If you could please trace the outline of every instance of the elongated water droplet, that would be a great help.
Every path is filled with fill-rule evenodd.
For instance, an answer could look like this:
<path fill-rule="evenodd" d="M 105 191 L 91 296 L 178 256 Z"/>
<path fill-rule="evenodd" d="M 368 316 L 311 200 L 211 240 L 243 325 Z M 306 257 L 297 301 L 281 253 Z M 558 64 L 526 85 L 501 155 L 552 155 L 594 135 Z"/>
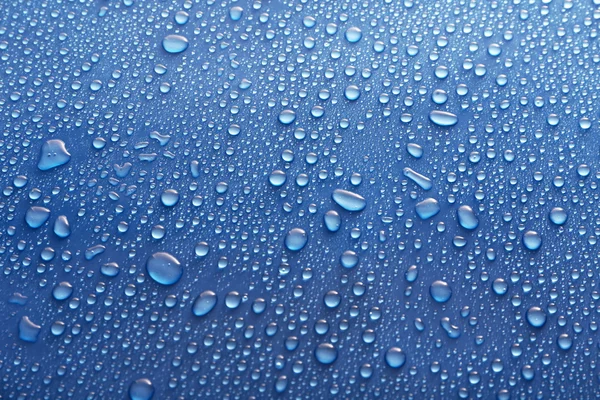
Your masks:
<path fill-rule="evenodd" d="M 458 117 L 454 114 L 449 112 L 443 111 L 435 110 L 430 112 L 429 117 L 431 121 L 435 124 L 439 126 L 447 127 L 455 125 L 458 121 Z"/>
<path fill-rule="evenodd" d="M 410 179 L 424 190 L 430 190 L 433 186 L 431 180 L 425 176 L 415 171 L 410 168 L 406 167 L 403 171 L 404 176 L 408 177 Z"/>
<path fill-rule="evenodd" d="M 346 190 L 340 189 L 335 189 L 332 195 L 333 200 L 341 207 L 348 211 L 362 211 L 366 206 L 366 202 L 364 198 L 358 194 Z"/>

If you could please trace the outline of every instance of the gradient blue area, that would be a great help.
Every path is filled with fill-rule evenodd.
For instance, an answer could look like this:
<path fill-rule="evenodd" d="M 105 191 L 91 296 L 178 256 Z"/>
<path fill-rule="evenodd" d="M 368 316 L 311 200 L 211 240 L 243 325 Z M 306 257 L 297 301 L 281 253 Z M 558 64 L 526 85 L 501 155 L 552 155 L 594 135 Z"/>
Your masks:
<path fill-rule="evenodd" d="M 335 1 L 29 1 L 8 1 L 0 4 L 0 157 L 2 168 L 0 247 L 1 279 L 0 399 L 304 399 L 595 398 L 598 393 L 598 248 L 599 223 L 598 42 L 599 1 Z"/>

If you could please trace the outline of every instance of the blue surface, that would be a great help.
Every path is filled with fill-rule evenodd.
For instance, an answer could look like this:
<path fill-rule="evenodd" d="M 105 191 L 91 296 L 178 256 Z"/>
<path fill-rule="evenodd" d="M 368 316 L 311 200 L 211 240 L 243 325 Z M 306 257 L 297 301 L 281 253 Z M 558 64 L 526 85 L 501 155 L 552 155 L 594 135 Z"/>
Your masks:
<path fill-rule="evenodd" d="M 363 1 L 97 1 L 55 2 L 10 0 L 0 4 L 0 60 L 1 258 L 0 399 L 96 399 L 431 398 L 594 398 L 598 396 L 599 155 L 598 122 L 600 1 Z"/>

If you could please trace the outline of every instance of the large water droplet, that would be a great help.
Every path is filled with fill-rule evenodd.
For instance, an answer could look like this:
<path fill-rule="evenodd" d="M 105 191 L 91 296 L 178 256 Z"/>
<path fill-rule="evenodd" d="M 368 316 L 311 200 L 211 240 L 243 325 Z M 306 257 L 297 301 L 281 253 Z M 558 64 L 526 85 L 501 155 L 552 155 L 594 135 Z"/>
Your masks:
<path fill-rule="evenodd" d="M 217 295 L 212 291 L 208 290 L 201 293 L 195 300 L 192 307 L 193 314 L 197 316 L 203 316 L 207 314 L 214 309 L 217 303 Z"/>
<path fill-rule="evenodd" d="M 306 231 L 300 228 L 292 228 L 288 233 L 285 239 L 285 245 L 289 250 L 294 251 L 298 251 L 302 249 L 307 244 L 308 238 Z"/>
<path fill-rule="evenodd" d="M 292 110 L 287 109 L 280 112 L 279 116 L 279 120 L 282 124 L 287 125 L 288 125 L 294 122 L 296 118 L 296 113 Z"/>
<path fill-rule="evenodd" d="M 463 205 L 458 208 L 457 213 L 458 220 L 460 225 L 464 228 L 469 230 L 473 230 L 477 228 L 479 224 L 479 220 L 475 215 L 473 209 L 469 206 Z"/>
<path fill-rule="evenodd" d="M 45 142 L 42 146 L 40 156 L 38 163 L 38 168 L 43 171 L 49 170 L 65 164 L 69 162 L 71 158 L 70 154 L 67 150 L 65 144 L 62 140 L 52 139 Z"/>
<path fill-rule="evenodd" d="M 53 230 L 56 235 L 61 238 L 65 238 L 69 236 L 71 233 L 70 225 L 68 220 L 66 216 L 62 215 L 58 217 L 55 221 Z"/>
<path fill-rule="evenodd" d="M 25 220 L 29 227 L 36 229 L 40 227 L 49 219 L 50 215 L 50 210 L 44 207 L 36 206 L 32 206 L 34 207 L 30 207 L 26 213 Z"/>
<path fill-rule="evenodd" d="M 568 216 L 566 212 L 563 208 L 559 207 L 555 207 L 550 211 L 549 218 L 551 222 L 557 225 L 563 225 L 567 220 Z"/>
<path fill-rule="evenodd" d="M 345 35 L 346 40 L 351 43 L 357 43 L 362 37 L 362 31 L 357 27 L 351 27 L 346 30 Z"/>
<path fill-rule="evenodd" d="M 29 342 L 36 342 L 38 338 L 39 334 L 41 330 L 41 326 L 34 323 L 30 320 L 28 316 L 23 316 L 20 321 L 18 326 L 19 332 L 19 338 L 24 341 Z"/>
<path fill-rule="evenodd" d="M 432 283 L 430 287 L 430 295 L 436 302 L 441 303 L 445 303 L 451 298 L 452 294 L 452 290 L 448 283 L 444 281 L 438 280 Z"/>
<path fill-rule="evenodd" d="M 148 400 L 152 399 L 155 391 L 154 387 L 152 383 L 149 379 L 141 378 L 136 380 L 130 385 L 129 390 L 129 396 L 131 400 Z"/>
<path fill-rule="evenodd" d="M 402 349 L 398 347 L 391 347 L 386 351 L 385 356 L 385 360 L 388 366 L 392 368 L 400 368 L 405 364 L 406 360 L 406 356 Z"/>
<path fill-rule="evenodd" d="M 322 364 L 326 365 L 331 364 L 336 361 L 338 353 L 336 348 L 332 344 L 328 343 L 319 344 L 315 350 L 315 356 L 318 361 Z"/>
<path fill-rule="evenodd" d="M 533 327 L 539 328 L 543 327 L 546 322 L 547 317 L 545 312 L 539 307 L 535 306 L 529 308 L 526 314 L 526 318 L 528 323 Z"/>
<path fill-rule="evenodd" d="M 432 181 L 427 177 L 407 167 L 403 169 L 403 174 L 410 179 L 424 190 L 430 190 L 433 186 Z"/>
<path fill-rule="evenodd" d="M 164 252 L 156 252 L 148 260 L 146 266 L 149 276 L 158 283 L 164 285 L 172 285 L 179 281 L 183 273 L 183 268 L 180 262 L 171 254 Z"/>
<path fill-rule="evenodd" d="M 416 204 L 415 209 L 416 213 L 421 219 L 426 220 L 438 214 L 440 210 L 439 202 L 433 198 L 428 198 Z"/>
<path fill-rule="evenodd" d="M 168 35 L 163 39 L 162 43 L 164 50 L 168 52 L 173 54 L 180 53 L 184 51 L 188 48 L 189 43 L 187 38 L 183 36 L 179 35 L 171 34 L 173 35 Z"/>
<path fill-rule="evenodd" d="M 539 249 L 542 243 L 542 239 L 541 237 L 537 232 L 533 231 L 528 231 L 524 233 L 523 238 L 523 243 L 526 248 L 533 251 Z"/>
<path fill-rule="evenodd" d="M 366 206 L 366 202 L 364 198 L 358 194 L 346 190 L 340 189 L 335 189 L 332 195 L 333 200 L 341 207 L 348 211 L 359 211 L 363 210 Z"/>
<path fill-rule="evenodd" d="M 439 126 L 447 127 L 455 125 L 458 121 L 458 117 L 454 114 L 449 112 L 437 110 L 432 110 L 429 115 L 430 121 Z"/>

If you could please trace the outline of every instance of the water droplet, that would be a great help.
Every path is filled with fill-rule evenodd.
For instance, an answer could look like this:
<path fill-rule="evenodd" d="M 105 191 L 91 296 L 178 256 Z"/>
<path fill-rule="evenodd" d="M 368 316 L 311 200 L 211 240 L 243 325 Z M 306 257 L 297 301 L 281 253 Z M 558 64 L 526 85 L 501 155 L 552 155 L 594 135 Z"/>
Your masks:
<path fill-rule="evenodd" d="M 287 125 L 288 125 L 294 122 L 296 118 L 296 113 L 292 110 L 287 109 L 280 112 L 279 116 L 279 120 L 282 124 Z"/>
<path fill-rule="evenodd" d="M 401 368 L 405 364 L 406 360 L 406 356 L 402 349 L 398 347 L 391 347 L 386 351 L 385 356 L 385 360 L 388 366 L 392 368 Z"/>
<path fill-rule="evenodd" d="M 149 400 L 153 397 L 155 390 L 153 385 L 149 379 L 144 378 L 140 378 L 131 383 L 129 390 L 129 396 L 131 400 Z"/>
<path fill-rule="evenodd" d="M 50 215 L 50 210 L 44 207 L 36 206 L 32 206 L 34 207 L 30 207 L 26 213 L 25 220 L 29 227 L 34 228 L 34 229 L 39 228 L 49 219 Z"/>
<path fill-rule="evenodd" d="M 341 218 L 338 212 L 334 210 L 330 210 L 325 213 L 324 218 L 324 223 L 327 229 L 331 232 L 336 232 L 340 229 L 341 223 Z"/>
<path fill-rule="evenodd" d="M 354 268 L 357 264 L 358 266 L 359 259 L 358 255 L 353 251 L 351 250 L 347 250 L 345 251 L 344 251 L 340 258 L 340 261 L 343 267 L 349 269 Z"/>
<path fill-rule="evenodd" d="M 58 237 L 63 238 L 69 237 L 71 233 L 70 224 L 66 216 L 62 215 L 55 220 L 53 231 Z"/>
<path fill-rule="evenodd" d="M 43 171 L 46 171 L 63 165 L 69 162 L 71 158 L 71 154 L 67 151 L 65 143 L 61 140 L 53 139 L 45 142 L 42 146 L 38 163 L 38 168 Z"/>
<path fill-rule="evenodd" d="M 366 206 L 366 202 L 364 198 L 356 193 L 341 189 L 335 189 L 332 195 L 333 199 L 339 206 L 348 211 L 362 211 Z"/>
<path fill-rule="evenodd" d="M 347 99 L 351 101 L 353 101 L 357 100 L 360 96 L 360 89 L 355 85 L 350 85 L 346 87 L 344 94 Z"/>
<path fill-rule="evenodd" d="M 438 126 L 447 127 L 455 125 L 458 121 L 458 117 L 454 114 L 449 112 L 436 110 L 430 111 L 429 117 L 431 121 Z"/>
<path fill-rule="evenodd" d="M 180 262 L 171 254 L 164 252 L 156 252 L 147 261 L 146 266 L 149 276 L 156 282 L 163 285 L 172 285 L 178 282 L 183 273 L 183 268 Z"/>
<path fill-rule="evenodd" d="M 322 364 L 329 365 L 336 361 L 338 355 L 337 350 L 332 344 L 328 343 L 320 343 L 315 350 L 315 356 L 317 360 Z"/>
<path fill-rule="evenodd" d="M 162 44 L 165 51 L 169 53 L 174 54 L 180 53 L 184 51 L 188 48 L 189 43 L 187 38 L 183 36 L 179 35 L 172 34 L 167 36 L 163 39 Z"/>
<path fill-rule="evenodd" d="M 34 323 L 30 320 L 28 316 L 23 316 L 20 321 L 18 326 L 19 330 L 19 338 L 24 341 L 33 343 L 37 341 L 39 334 L 41 330 L 41 326 Z"/>
<path fill-rule="evenodd" d="M 192 307 L 193 314 L 197 316 L 203 316 L 207 314 L 213 310 L 217 303 L 217 295 L 212 291 L 208 290 L 201 293 L 195 300 Z"/>
<path fill-rule="evenodd" d="M 403 171 L 404 176 L 408 177 L 410 179 L 424 190 L 430 190 L 433 186 L 431 180 L 427 177 L 415 171 L 410 168 L 406 167 Z"/>
<path fill-rule="evenodd" d="M 566 212 L 563 208 L 559 207 L 555 207 L 550 211 L 549 218 L 551 222 L 557 225 L 563 225 L 567 220 L 568 216 Z"/>
<path fill-rule="evenodd" d="M 428 198 L 416 204 L 415 209 L 416 213 L 421 219 L 426 220 L 436 215 L 440 212 L 440 208 L 439 203 L 436 199 L 432 198 Z"/>
<path fill-rule="evenodd" d="M 539 249 L 542 243 L 542 239 L 541 237 L 537 232 L 533 231 L 528 231 L 524 233 L 523 238 L 523 243 L 525 247 L 529 250 L 530 250 L 534 251 Z"/>
<path fill-rule="evenodd" d="M 466 205 L 463 205 L 458 208 L 457 213 L 458 220 L 460 225 L 464 228 L 469 230 L 473 230 L 477 228 L 479 224 L 479 220 L 475 215 L 472 208 Z"/>
<path fill-rule="evenodd" d="M 540 328 L 544 326 L 547 318 L 545 313 L 540 307 L 534 306 L 529 308 L 526 314 L 526 318 L 528 323 L 533 327 Z"/>
<path fill-rule="evenodd" d="M 285 245 L 289 250 L 294 251 L 299 251 L 304 248 L 308 241 L 308 236 L 305 230 L 298 228 L 292 228 L 288 233 L 285 239 Z"/>
<path fill-rule="evenodd" d="M 414 143 L 410 143 L 408 144 L 407 145 L 407 152 L 412 156 L 418 159 L 419 159 L 423 156 L 424 152 L 423 148 L 419 145 Z"/>
<path fill-rule="evenodd" d="M 346 30 L 345 35 L 346 40 L 351 43 L 357 43 L 362 37 L 362 31 L 357 27 L 350 27 L 350 28 Z"/>
<path fill-rule="evenodd" d="M 62 282 L 55 286 L 52 293 L 54 298 L 57 300 L 62 301 L 67 299 L 71 296 L 73 292 L 73 288 L 71 284 L 68 282 Z"/>
<path fill-rule="evenodd" d="M 438 280 L 432 283 L 430 287 L 430 295 L 436 302 L 441 303 L 445 303 L 451 298 L 452 294 L 452 290 L 448 283 L 444 281 Z"/>
<path fill-rule="evenodd" d="M 164 206 L 168 207 L 172 207 L 176 205 L 179 201 L 180 196 L 178 192 L 179 191 L 177 191 L 173 189 L 168 189 L 164 191 L 163 191 L 161 195 L 161 201 Z"/>

